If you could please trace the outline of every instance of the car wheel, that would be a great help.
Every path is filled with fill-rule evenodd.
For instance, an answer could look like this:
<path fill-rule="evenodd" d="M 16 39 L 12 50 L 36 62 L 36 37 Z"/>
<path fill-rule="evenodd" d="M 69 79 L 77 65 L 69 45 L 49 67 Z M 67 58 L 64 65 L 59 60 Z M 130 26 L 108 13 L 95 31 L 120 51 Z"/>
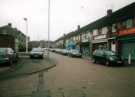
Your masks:
<path fill-rule="evenodd" d="M 43 56 L 41 56 L 41 59 L 43 59 Z"/>
<path fill-rule="evenodd" d="M 34 56 L 30 56 L 31 60 L 33 57 Z"/>

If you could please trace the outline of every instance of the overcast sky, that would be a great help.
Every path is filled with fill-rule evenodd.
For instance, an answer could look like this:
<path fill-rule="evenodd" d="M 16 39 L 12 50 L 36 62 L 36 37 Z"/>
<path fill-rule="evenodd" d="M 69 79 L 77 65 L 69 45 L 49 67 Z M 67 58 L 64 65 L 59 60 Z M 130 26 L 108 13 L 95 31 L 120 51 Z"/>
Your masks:
<path fill-rule="evenodd" d="M 135 1 L 135 0 L 51 0 L 51 31 L 50 38 L 51 40 L 55 40 L 61 36 L 65 33 L 68 33 L 72 31 L 76 30 L 78 24 L 82 26 L 84 26 L 97 19 L 106 15 L 106 10 L 110 8 L 114 9 L 112 10 L 114 11 L 131 3 Z M 29 28 L 28 35 L 30 36 L 31 40 L 47 40 L 47 16 L 48 0 L 0 0 L 0 26 L 5 25 L 9 22 L 13 23 L 13 27 L 17 27 L 19 29 L 24 33 L 26 33 L 25 28 L 25 23 L 23 19 L 23 17 L 27 17 L 28 18 Z"/>

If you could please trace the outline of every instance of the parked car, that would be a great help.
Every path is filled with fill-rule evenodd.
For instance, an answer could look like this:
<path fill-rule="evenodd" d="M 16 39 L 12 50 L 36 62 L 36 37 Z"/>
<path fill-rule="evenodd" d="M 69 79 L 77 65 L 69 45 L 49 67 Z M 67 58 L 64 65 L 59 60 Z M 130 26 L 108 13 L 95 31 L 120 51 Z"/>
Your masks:
<path fill-rule="evenodd" d="M 13 63 L 13 62 L 17 62 L 18 58 L 18 56 L 16 52 L 11 48 L 0 48 L 0 63 L 8 63 L 10 65 L 14 64 Z"/>
<path fill-rule="evenodd" d="M 68 54 L 69 51 L 66 49 L 62 49 L 61 52 L 61 54 L 65 55 L 69 55 Z"/>
<path fill-rule="evenodd" d="M 33 48 L 31 52 L 30 53 L 30 58 L 44 58 L 44 50 L 41 48 Z"/>
<path fill-rule="evenodd" d="M 122 62 L 121 58 L 118 57 L 115 52 L 107 50 L 97 49 L 99 50 L 95 50 L 93 54 L 93 61 L 94 63 L 99 62 L 101 62 L 105 64 L 105 65 L 109 65 L 122 64 Z"/>
<path fill-rule="evenodd" d="M 82 55 L 79 50 L 75 49 L 71 49 L 71 51 L 70 49 L 68 55 L 72 57 L 82 57 Z"/>

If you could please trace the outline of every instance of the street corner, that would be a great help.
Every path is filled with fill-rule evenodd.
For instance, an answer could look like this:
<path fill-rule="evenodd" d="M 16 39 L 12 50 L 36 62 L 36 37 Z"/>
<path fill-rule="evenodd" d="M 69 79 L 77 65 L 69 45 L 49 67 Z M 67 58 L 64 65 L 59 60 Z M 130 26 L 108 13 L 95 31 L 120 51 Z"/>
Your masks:
<path fill-rule="evenodd" d="M 52 68 L 56 66 L 56 60 L 55 60 L 52 58 L 45 57 L 44 59 L 32 59 L 28 57 L 20 57 L 19 61 L 12 67 L 8 68 L 9 69 L 4 70 L 1 72 L 0 73 L 1 77 L 0 75 L 0 80 L 12 79 L 13 78 L 25 76 L 35 74 L 42 71 L 42 72 L 47 71 Z"/>

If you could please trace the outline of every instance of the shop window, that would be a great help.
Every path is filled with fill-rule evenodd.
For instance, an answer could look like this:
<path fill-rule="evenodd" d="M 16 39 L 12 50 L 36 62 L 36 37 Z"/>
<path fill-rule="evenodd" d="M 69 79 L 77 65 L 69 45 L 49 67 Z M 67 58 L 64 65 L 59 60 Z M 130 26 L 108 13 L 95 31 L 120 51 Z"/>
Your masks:
<path fill-rule="evenodd" d="M 128 19 L 126 22 L 126 27 L 129 28 L 133 27 L 133 20 L 132 19 Z"/>

